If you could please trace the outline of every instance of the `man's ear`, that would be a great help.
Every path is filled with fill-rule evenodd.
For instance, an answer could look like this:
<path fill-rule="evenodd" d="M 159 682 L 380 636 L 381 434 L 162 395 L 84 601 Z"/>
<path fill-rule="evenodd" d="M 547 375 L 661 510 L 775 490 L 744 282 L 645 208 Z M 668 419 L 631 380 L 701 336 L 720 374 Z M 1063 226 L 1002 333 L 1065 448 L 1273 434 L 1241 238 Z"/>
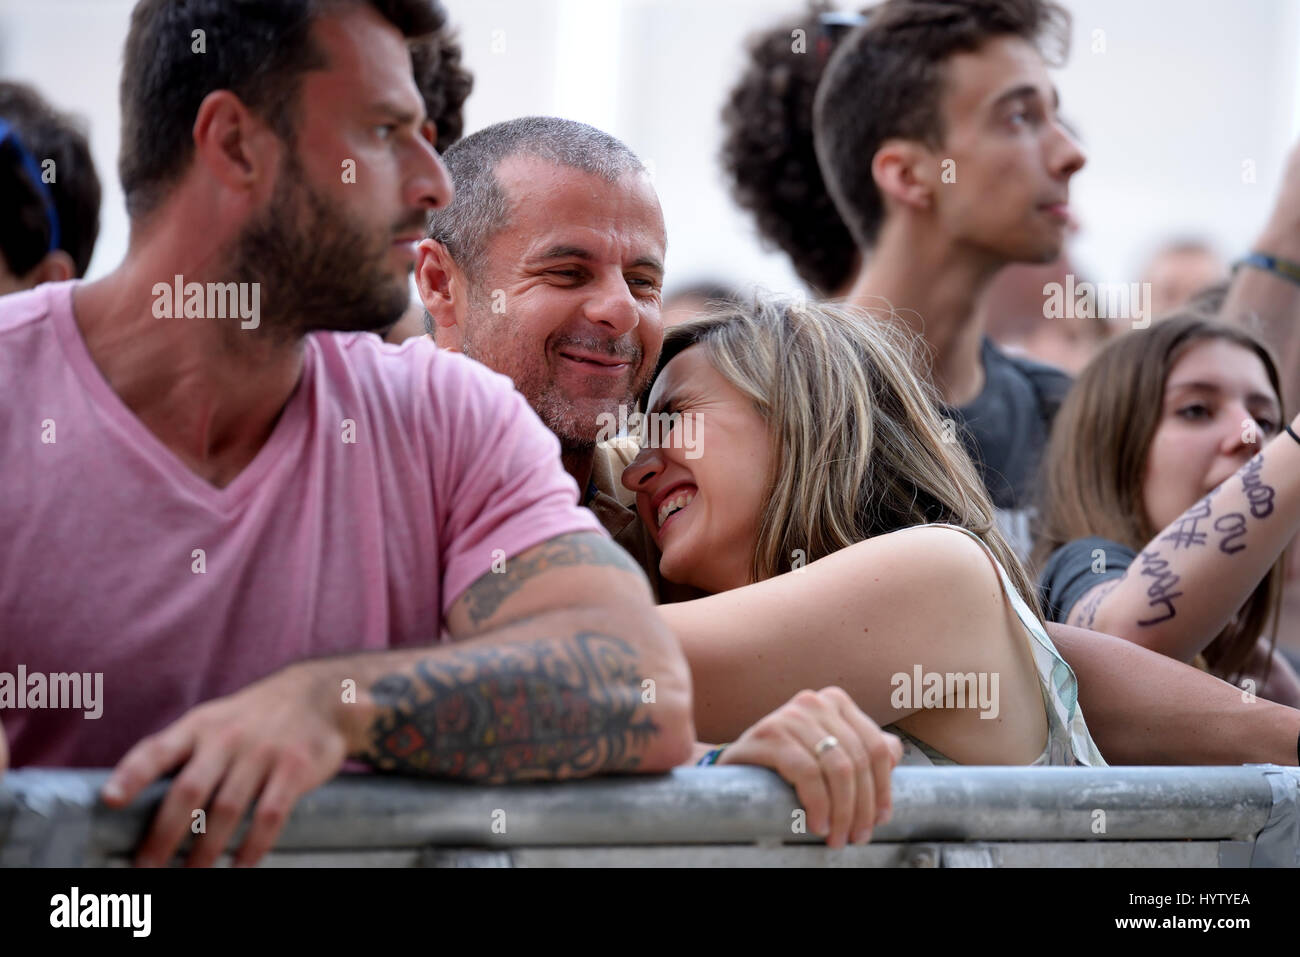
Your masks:
<path fill-rule="evenodd" d="M 70 255 L 62 249 L 57 249 L 45 255 L 20 281 L 28 288 L 32 288 L 43 283 L 65 281 L 76 277 L 76 267 Z"/>
<path fill-rule="evenodd" d="M 932 206 L 934 185 L 932 178 L 935 171 L 932 154 L 919 143 L 913 140 L 891 139 L 882 144 L 873 157 L 871 168 L 872 176 L 886 200 L 919 210 L 928 209 Z"/>
<path fill-rule="evenodd" d="M 257 118 L 237 96 L 228 90 L 217 90 L 208 94 L 200 104 L 192 131 L 195 145 L 195 157 L 220 184 L 238 193 L 252 191 L 269 193 L 274 181 L 273 169 L 284 146 L 266 123 Z"/>
<path fill-rule="evenodd" d="M 435 240 L 426 238 L 418 244 L 416 264 L 414 273 L 419 297 L 433 324 L 432 331 L 440 347 L 458 351 L 463 340 L 463 326 L 467 310 L 468 294 L 467 278 L 453 259 L 446 246 Z"/>

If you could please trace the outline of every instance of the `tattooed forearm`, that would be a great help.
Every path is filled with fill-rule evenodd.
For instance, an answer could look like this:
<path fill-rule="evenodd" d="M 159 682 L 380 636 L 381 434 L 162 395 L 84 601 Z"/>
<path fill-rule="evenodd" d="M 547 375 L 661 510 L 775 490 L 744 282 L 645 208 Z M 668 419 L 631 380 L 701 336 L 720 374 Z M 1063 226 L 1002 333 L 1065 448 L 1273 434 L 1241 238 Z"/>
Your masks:
<path fill-rule="evenodd" d="M 1141 626 L 1151 626 L 1172 619 L 1176 614 L 1173 599 L 1181 597 L 1183 592 L 1174 590 L 1179 584 L 1180 576 L 1169 571 L 1169 563 L 1157 551 L 1144 551 L 1140 554 L 1141 566 L 1140 574 L 1154 580 L 1147 590 L 1150 608 L 1163 608 L 1166 612 L 1163 616 L 1144 620 L 1140 620 L 1136 623 Z"/>
<path fill-rule="evenodd" d="M 1259 475 L 1264 463 L 1263 454 L 1257 454 L 1242 467 L 1239 473 L 1242 481 L 1242 490 L 1249 502 L 1252 516 L 1259 518 L 1265 518 L 1272 514 L 1274 506 L 1275 489 L 1263 483 Z"/>
<path fill-rule="evenodd" d="M 504 573 L 490 572 L 480 577 L 464 594 L 467 613 L 472 623 L 478 625 L 492 617 L 506 600 L 531 578 L 553 568 L 582 565 L 615 567 L 643 577 L 641 569 L 623 549 L 611 540 L 594 533 L 575 533 L 554 538 L 508 561 Z"/>
<path fill-rule="evenodd" d="M 370 748 L 362 757 L 378 769 L 489 783 L 564 778 L 637 767 L 641 754 L 660 731 L 642 702 L 636 652 L 631 644 L 618 638 L 587 631 L 568 639 L 489 646 L 423 658 L 411 672 L 383 676 L 370 690 L 379 714 L 370 728 Z"/>

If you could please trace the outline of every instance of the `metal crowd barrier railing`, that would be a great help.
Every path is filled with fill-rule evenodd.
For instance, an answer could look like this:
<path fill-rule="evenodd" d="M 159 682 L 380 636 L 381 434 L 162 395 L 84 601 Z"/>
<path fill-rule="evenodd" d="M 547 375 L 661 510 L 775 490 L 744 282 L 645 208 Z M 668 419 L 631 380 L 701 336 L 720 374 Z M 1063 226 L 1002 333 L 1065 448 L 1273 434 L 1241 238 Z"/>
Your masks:
<path fill-rule="evenodd" d="M 894 816 L 866 845 L 831 851 L 805 830 L 793 791 L 771 772 L 755 768 L 683 768 L 663 776 L 603 778 L 567 783 L 486 787 L 364 775 L 339 777 L 299 801 L 266 865 L 513 866 L 1300 866 L 1300 769 L 1261 765 L 1238 767 L 1128 768 L 900 768 L 893 775 Z M 159 781 L 128 809 L 112 811 L 97 800 L 106 770 L 21 769 L 0 778 L 0 866 L 126 866 L 166 788 Z"/>

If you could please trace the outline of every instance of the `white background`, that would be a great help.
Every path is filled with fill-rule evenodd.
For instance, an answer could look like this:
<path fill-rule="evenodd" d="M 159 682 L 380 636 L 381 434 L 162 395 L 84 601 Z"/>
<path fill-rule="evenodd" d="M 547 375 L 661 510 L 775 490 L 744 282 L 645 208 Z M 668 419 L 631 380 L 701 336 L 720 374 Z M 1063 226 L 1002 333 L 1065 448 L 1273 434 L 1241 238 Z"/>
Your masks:
<path fill-rule="evenodd" d="M 1076 0 L 1067 4 L 1076 23 L 1070 62 L 1057 76 L 1065 116 L 1083 136 L 1090 162 L 1076 178 L 1071 201 L 1084 226 L 1074 248 L 1083 271 L 1099 281 L 1130 281 L 1153 244 L 1172 234 L 1199 234 L 1212 239 L 1226 256 L 1236 255 L 1259 228 L 1275 193 L 1285 152 L 1300 131 L 1300 0 Z M 800 288 L 782 255 L 761 250 L 749 219 L 732 205 L 718 163 L 721 106 L 741 70 L 745 36 L 803 8 L 799 0 L 445 0 L 476 81 L 467 108 L 467 132 L 520 114 L 548 113 L 590 122 L 622 138 L 653 166 L 669 229 L 668 287 L 707 276 L 783 290 Z M 88 118 L 95 158 L 105 189 L 102 230 L 90 274 L 101 275 L 121 259 L 128 231 L 115 175 L 118 140 L 117 83 L 131 0 L 0 0 L 0 76 L 33 83 L 57 106 Z M 1105 53 L 1092 53 L 1094 30 L 1104 31 Z M 1254 162 L 1256 183 L 1243 183 L 1242 166 Z"/>

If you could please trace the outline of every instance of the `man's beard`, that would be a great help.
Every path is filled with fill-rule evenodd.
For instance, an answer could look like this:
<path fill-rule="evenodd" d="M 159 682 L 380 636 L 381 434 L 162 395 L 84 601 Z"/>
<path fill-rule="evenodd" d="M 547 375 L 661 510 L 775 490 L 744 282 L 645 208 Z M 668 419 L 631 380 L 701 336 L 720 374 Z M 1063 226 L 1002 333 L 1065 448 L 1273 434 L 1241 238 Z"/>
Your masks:
<path fill-rule="evenodd" d="M 468 307 L 468 328 L 474 331 L 462 339 L 461 350 L 465 355 L 509 377 L 544 423 L 557 436 L 564 451 L 588 451 L 594 447 L 602 426 L 598 416 L 608 413 L 617 417 L 619 405 L 624 405 L 631 413 L 653 370 L 649 369 L 629 385 L 624 395 L 605 398 L 591 397 L 574 398 L 550 377 L 549 354 L 526 356 L 506 351 L 515 340 L 510 336 L 508 317 L 491 312 L 490 299 L 479 290 L 471 288 Z M 644 352 L 630 336 L 613 343 L 606 339 L 567 335 L 550 344 L 574 346 L 629 361 L 633 368 L 640 368 Z"/>
<path fill-rule="evenodd" d="M 296 339 L 311 331 L 372 331 L 393 325 L 410 303 L 407 281 L 393 276 L 385 266 L 396 231 L 376 235 L 376 230 L 364 228 L 342 211 L 339 203 L 324 198 L 307 185 L 302 167 L 291 157 L 284 167 L 268 208 L 246 227 L 235 242 L 231 262 L 237 282 L 261 283 L 262 316 L 259 330 L 270 336 Z"/>

